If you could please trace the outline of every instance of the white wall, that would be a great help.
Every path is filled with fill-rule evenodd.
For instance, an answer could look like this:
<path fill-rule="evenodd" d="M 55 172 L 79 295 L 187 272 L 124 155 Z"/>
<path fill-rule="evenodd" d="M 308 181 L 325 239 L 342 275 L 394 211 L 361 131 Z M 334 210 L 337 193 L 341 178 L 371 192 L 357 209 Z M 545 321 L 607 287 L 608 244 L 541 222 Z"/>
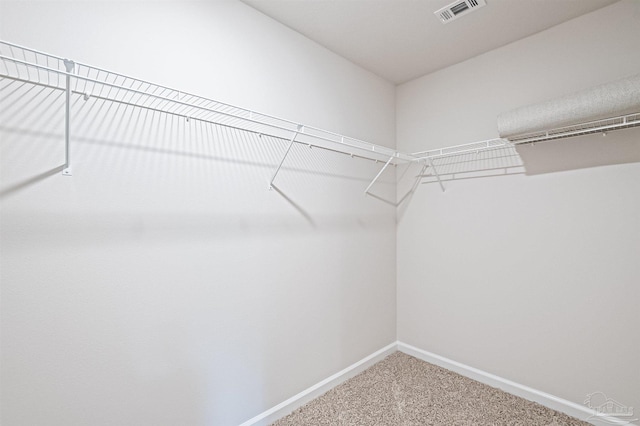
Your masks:
<path fill-rule="evenodd" d="M 640 204 L 638 188 L 640 174 L 640 129 L 612 132 L 605 138 L 595 135 L 519 149 L 522 159 L 510 157 L 510 149 L 475 161 L 471 155 L 441 166 L 450 172 L 496 168 L 489 174 L 519 172 L 523 163 L 526 174 L 461 180 L 468 175 L 447 176 L 445 193 L 434 183 L 421 185 L 408 206 L 400 210 L 398 230 L 398 340 L 581 404 L 590 392 L 600 391 L 628 406 L 640 407 L 640 308 Z M 640 72 L 640 1 L 625 0 L 475 58 L 402 85 L 397 90 L 397 141 L 399 150 L 416 151 L 497 137 L 496 116 L 500 112 Z M 627 153 L 596 167 L 588 167 L 610 152 Z M 555 164 L 554 172 L 545 169 L 547 163 Z M 527 150 L 539 150 L 537 155 L 528 155 Z"/>
<path fill-rule="evenodd" d="M 121 110 L 107 112 L 78 104 L 74 126 L 74 178 L 60 177 L 62 121 L 61 102 L 39 94 L 40 107 L 29 97 L 5 99 L 1 106 L 1 364 L 3 425 L 166 424 L 238 424 L 396 339 L 395 210 L 360 194 L 380 165 L 296 146 L 278 180 L 281 193 L 264 189 L 286 143 L 157 115 Z M 449 181 L 444 195 L 435 184 L 421 185 L 401 214 L 397 232 L 398 338 L 405 342 L 577 402 L 596 389 L 625 404 L 640 408 L 638 332 L 640 211 L 635 184 L 640 176 L 637 158 L 638 129 L 536 147 L 541 153 L 525 166 L 528 175 Z M 494 137 L 497 112 L 639 72 L 640 58 L 634 43 L 640 38 L 638 2 L 628 0 L 399 87 L 396 100 L 390 85 L 238 2 L 0 2 L 0 38 L 27 46 L 392 147 L 397 103 L 397 137 L 400 150 L 413 151 Z M 594 154 L 613 151 L 624 154 L 607 166 L 586 167 L 558 159 L 571 152 L 595 164 Z M 491 159 L 480 166 L 512 167 L 520 161 Z M 393 197 L 390 172 L 378 190 Z M 565 172 L 532 174 L 545 168 L 545 160 Z"/>
<path fill-rule="evenodd" d="M 296 145 L 277 180 L 279 191 L 267 191 L 267 183 L 286 146 L 286 142 L 126 108 L 110 109 L 97 100 L 78 101 L 73 112 L 73 177 L 61 177 L 63 116 L 61 99 L 43 92 L 35 97 L 4 88 L 1 109 L 1 229 L 2 425 L 231 425 L 241 423 L 395 340 L 395 208 L 361 194 L 381 165 Z M 8 41 L 381 144 L 395 145 L 394 87 L 239 2 L 1 2 L 0 38 Z M 377 190 L 391 198 L 395 197 L 394 175 L 389 172 Z"/>

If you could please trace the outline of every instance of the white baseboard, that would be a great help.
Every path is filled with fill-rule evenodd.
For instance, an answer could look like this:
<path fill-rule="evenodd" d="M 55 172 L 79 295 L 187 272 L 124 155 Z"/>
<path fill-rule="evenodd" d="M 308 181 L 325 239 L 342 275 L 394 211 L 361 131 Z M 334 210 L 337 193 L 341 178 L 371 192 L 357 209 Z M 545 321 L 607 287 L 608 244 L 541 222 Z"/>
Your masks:
<path fill-rule="evenodd" d="M 239 426 L 265 426 L 290 413 L 315 398 L 319 396 L 352 377 L 358 374 L 387 356 L 397 351 L 397 342 L 394 342 L 355 363 L 320 382 L 312 386 L 266 411 L 244 422 Z"/>
<path fill-rule="evenodd" d="M 540 404 L 547 407 L 598 426 L 629 425 L 629 421 L 611 416 L 596 415 L 596 411 L 587 407 L 526 386 L 492 374 L 423 350 L 401 342 L 397 342 L 398 350 L 422 360 L 439 366 L 490 386 L 501 389 L 509 393 Z"/>
<path fill-rule="evenodd" d="M 597 426 L 626 425 L 632 424 L 627 420 L 611 416 L 597 415 L 596 411 L 587 407 L 526 386 L 467 365 L 458 362 L 398 341 L 388 345 L 372 354 L 264 412 L 244 422 L 239 426 L 266 426 L 291 412 L 343 382 L 353 377 L 397 350 L 422 360 L 457 373 L 469 378 L 531 401 L 536 402 L 544 406 L 590 423 Z"/>

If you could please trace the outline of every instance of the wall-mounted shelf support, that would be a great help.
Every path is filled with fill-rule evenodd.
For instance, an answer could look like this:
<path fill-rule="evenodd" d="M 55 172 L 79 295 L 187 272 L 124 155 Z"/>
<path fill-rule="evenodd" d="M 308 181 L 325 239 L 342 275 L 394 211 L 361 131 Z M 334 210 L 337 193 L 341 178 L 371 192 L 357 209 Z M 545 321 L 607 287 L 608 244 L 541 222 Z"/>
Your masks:
<path fill-rule="evenodd" d="M 72 176 L 70 150 L 70 128 L 71 90 L 71 73 L 73 73 L 76 64 L 70 60 L 64 59 L 63 62 L 67 73 L 65 77 L 66 84 L 65 87 L 65 164 L 62 173 L 65 176 Z"/>
<path fill-rule="evenodd" d="M 364 191 L 365 195 L 368 194 L 370 189 L 375 183 L 389 165 L 394 158 L 394 156 L 391 156 L 382 168 L 370 183 Z"/>
<path fill-rule="evenodd" d="M 427 158 L 429 165 L 433 171 L 441 188 L 443 192 L 445 192 L 445 188 L 443 184 L 439 174 L 433 163 L 431 158 Z"/>
<path fill-rule="evenodd" d="M 409 190 L 398 200 L 396 205 L 398 206 L 404 202 L 410 195 L 414 193 L 422 178 L 425 171 L 428 166 L 427 161 L 423 162 L 422 166 L 415 179 L 414 180 L 413 184 Z"/>
<path fill-rule="evenodd" d="M 296 137 L 298 136 L 299 132 L 303 131 L 303 126 L 298 125 L 297 130 L 291 138 L 288 146 L 283 156 L 272 177 L 269 183 L 269 190 L 273 190 L 273 183 L 291 149 L 295 142 Z"/>

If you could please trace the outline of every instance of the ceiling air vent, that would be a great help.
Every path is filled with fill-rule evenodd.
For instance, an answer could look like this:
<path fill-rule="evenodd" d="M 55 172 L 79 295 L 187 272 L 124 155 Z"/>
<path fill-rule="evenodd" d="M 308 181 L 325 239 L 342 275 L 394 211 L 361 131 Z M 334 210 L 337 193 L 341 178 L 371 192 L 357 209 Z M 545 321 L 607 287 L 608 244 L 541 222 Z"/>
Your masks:
<path fill-rule="evenodd" d="M 457 1 L 442 8 L 433 13 L 445 24 L 454 20 L 461 16 L 478 9 L 486 5 L 485 0 L 464 0 L 460 1 Z"/>

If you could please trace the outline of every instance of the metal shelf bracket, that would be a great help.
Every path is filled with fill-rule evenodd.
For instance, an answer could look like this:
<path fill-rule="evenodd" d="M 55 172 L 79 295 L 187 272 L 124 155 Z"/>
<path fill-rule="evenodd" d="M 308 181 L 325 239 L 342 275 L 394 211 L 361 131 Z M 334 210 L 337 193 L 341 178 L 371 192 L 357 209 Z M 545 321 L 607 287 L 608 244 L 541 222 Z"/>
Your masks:
<path fill-rule="evenodd" d="M 445 188 L 443 184 L 440 176 L 438 172 L 433 163 L 431 158 L 427 158 L 429 165 L 432 169 L 442 190 L 444 192 L 445 192 Z"/>
<path fill-rule="evenodd" d="M 283 156 L 272 177 L 269 183 L 269 190 L 273 190 L 273 183 L 279 172 L 295 141 L 295 140 L 299 133 L 303 131 L 303 126 L 298 124 L 297 130 L 291 138 L 288 146 Z"/>
<path fill-rule="evenodd" d="M 369 194 L 369 191 L 371 188 L 382 174 L 389 165 L 394 158 L 394 156 L 391 156 L 387 161 L 380 171 L 378 173 L 373 179 L 364 191 L 365 195 Z"/>

